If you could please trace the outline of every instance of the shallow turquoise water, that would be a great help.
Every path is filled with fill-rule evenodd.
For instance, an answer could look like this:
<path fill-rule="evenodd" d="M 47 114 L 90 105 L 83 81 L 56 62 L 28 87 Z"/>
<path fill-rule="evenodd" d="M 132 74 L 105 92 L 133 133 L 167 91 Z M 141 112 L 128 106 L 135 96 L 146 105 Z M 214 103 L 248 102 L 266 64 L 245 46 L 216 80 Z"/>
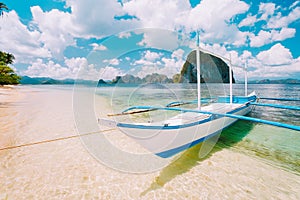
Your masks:
<path fill-rule="evenodd" d="M 243 121 L 239 121 L 226 130 L 224 130 L 219 142 L 218 145 L 230 145 L 230 141 L 243 136 L 239 141 L 232 145 L 232 148 L 237 151 L 242 152 L 248 155 L 256 156 L 273 165 L 276 165 L 300 175 L 300 132 L 292 130 L 261 124 Z M 300 126 L 300 111 L 295 111 L 265 107 L 256 107 L 250 115 L 252 117 L 276 121 Z M 279 85 L 276 84 L 272 85 L 249 85 L 250 91 L 255 90 L 260 97 L 268 97 L 287 98 L 300 99 L 300 85 Z M 279 101 L 260 100 L 261 103 L 270 103 L 300 106 L 300 102 L 298 101 L 291 102 Z"/>
<path fill-rule="evenodd" d="M 272 126 L 244 121 L 238 121 L 237 123 L 223 131 L 215 148 L 229 148 L 247 155 L 256 157 L 272 165 L 278 166 L 297 174 L 300 174 L 300 132 Z M 108 98 L 112 106 L 115 114 L 130 106 L 139 105 L 146 105 L 163 106 L 172 101 L 193 100 L 197 98 L 196 84 L 168 84 L 164 85 L 156 84 L 132 85 L 113 87 L 102 87 L 97 89 L 97 94 Z M 250 84 L 248 88 L 248 92 L 256 91 L 259 97 L 271 97 L 300 99 L 300 85 L 260 84 Z M 252 117 L 292 124 L 300 126 L 300 112 L 266 107 L 256 107 L 250 115 Z M 229 93 L 229 85 L 211 84 L 206 86 L 202 85 L 202 97 L 211 97 L 221 95 L 225 95 Z M 162 120 L 170 116 L 162 112 L 152 112 L 147 114 L 143 114 L 142 117 L 153 120 Z M 244 95 L 244 84 L 234 84 L 233 89 L 233 95 Z M 300 102 L 273 101 L 260 100 L 261 103 L 270 103 L 300 106 Z M 135 117 L 130 116 L 130 121 L 141 119 L 141 116 Z M 121 120 L 129 120 L 124 118 Z"/>

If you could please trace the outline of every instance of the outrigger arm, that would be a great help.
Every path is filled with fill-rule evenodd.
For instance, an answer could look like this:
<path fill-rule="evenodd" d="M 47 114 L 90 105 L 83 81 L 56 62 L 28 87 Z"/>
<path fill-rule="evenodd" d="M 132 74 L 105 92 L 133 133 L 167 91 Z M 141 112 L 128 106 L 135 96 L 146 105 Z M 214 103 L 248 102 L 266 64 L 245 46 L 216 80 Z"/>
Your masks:
<path fill-rule="evenodd" d="M 125 110 L 123 113 L 115 114 L 114 115 L 127 115 L 126 111 L 127 112 L 131 110 L 145 110 L 146 112 L 152 110 L 166 110 L 173 111 L 186 112 L 190 112 L 206 114 L 212 115 L 212 118 L 225 117 L 226 117 L 243 120 L 255 122 L 279 127 L 286 128 L 293 130 L 300 131 L 300 126 L 293 125 L 284 123 L 277 122 L 261 119 L 254 118 L 246 116 L 237 115 L 224 113 L 210 112 L 211 111 L 196 110 L 186 109 L 170 107 L 163 107 L 143 106 L 134 106 Z M 114 116 L 113 115 L 109 115 L 112 116 Z M 136 113 L 131 113 L 134 114 Z"/>

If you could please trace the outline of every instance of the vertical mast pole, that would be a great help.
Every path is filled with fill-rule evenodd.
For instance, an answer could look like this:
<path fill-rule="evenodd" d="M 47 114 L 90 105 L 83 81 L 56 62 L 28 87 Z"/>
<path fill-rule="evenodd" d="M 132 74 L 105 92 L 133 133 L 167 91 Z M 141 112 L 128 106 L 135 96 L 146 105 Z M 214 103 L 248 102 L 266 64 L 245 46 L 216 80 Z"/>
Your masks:
<path fill-rule="evenodd" d="M 196 54 L 197 70 L 197 85 L 198 99 L 197 97 L 198 103 L 198 110 L 201 110 L 201 79 L 200 62 L 200 34 L 198 31 L 197 36 L 197 43 Z"/>
<path fill-rule="evenodd" d="M 249 95 L 248 94 L 247 87 L 247 80 L 248 82 L 247 77 L 247 60 L 245 63 L 245 70 L 244 68 L 245 72 L 245 96 Z"/>
<path fill-rule="evenodd" d="M 231 106 L 233 101 L 232 86 L 232 70 L 231 57 L 231 53 L 230 56 L 229 68 L 229 72 L 230 86 L 230 104 Z"/>

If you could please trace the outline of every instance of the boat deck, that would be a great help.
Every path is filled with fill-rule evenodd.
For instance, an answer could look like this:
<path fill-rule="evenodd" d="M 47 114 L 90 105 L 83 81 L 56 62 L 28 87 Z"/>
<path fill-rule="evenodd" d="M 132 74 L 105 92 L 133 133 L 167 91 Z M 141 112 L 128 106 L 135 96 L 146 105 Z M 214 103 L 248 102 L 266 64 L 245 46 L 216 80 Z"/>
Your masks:
<path fill-rule="evenodd" d="M 208 118 L 212 115 L 199 113 L 189 112 L 183 112 L 185 113 L 181 113 L 169 119 L 162 122 L 142 123 L 139 124 L 143 125 L 159 125 L 168 126 L 181 125 L 194 122 L 203 120 Z M 244 104 L 232 104 L 232 105 L 225 103 L 215 103 L 205 106 L 202 107 L 201 110 L 206 111 L 221 113 L 226 113 L 238 108 L 242 106 Z"/>

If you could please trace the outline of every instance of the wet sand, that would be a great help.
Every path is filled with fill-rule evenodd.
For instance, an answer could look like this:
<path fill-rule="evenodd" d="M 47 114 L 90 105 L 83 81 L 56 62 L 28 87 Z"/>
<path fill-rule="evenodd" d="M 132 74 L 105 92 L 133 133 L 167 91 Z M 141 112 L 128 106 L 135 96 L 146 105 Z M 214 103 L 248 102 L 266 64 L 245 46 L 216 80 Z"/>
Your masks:
<path fill-rule="evenodd" d="M 198 159 L 199 144 L 185 152 L 181 158 L 162 169 L 153 173 L 135 174 L 120 172 L 105 166 L 92 157 L 85 148 L 79 137 L 65 140 L 0 151 L 0 199 L 296 199 L 300 199 L 300 176 L 263 162 L 256 158 L 236 152 L 232 148 L 216 149 L 203 160 Z M 43 87 L 36 88 L 25 86 L 11 88 L 0 88 L 0 148 L 11 146 L 70 136 L 77 134 L 73 115 L 72 102 L 72 89 L 59 89 Z M 132 147 L 134 151 L 141 148 L 123 134 L 106 133 L 108 137 L 117 144 Z M 96 110 L 102 114 L 109 111 L 107 102 L 102 97 L 97 97 L 96 101 L 101 102 Z"/>

